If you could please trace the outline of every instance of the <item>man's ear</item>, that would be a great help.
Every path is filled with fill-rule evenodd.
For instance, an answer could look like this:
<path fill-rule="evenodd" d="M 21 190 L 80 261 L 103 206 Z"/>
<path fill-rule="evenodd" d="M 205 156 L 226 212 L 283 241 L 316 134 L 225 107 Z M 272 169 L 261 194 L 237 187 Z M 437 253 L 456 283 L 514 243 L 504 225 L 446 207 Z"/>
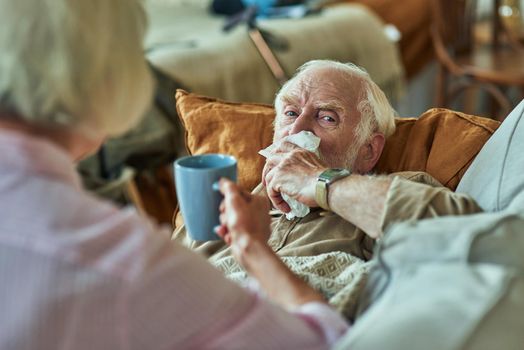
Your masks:
<path fill-rule="evenodd" d="M 362 174 L 370 172 L 374 167 L 380 158 L 385 144 L 385 136 L 381 133 L 374 133 L 370 139 L 360 149 L 357 166 L 355 170 Z"/>

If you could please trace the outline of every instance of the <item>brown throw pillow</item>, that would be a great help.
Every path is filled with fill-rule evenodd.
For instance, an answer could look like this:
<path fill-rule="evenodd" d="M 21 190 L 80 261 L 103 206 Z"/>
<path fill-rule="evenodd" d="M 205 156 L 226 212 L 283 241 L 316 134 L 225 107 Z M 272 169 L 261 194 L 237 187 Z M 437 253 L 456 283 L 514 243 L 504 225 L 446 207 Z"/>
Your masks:
<path fill-rule="evenodd" d="M 500 122 L 490 119 L 468 115 L 462 113 L 440 108 L 435 108 L 427 111 L 418 118 L 397 118 L 396 123 L 397 128 L 394 134 L 387 139 L 385 147 L 381 157 L 375 168 L 376 173 L 389 173 L 401 171 L 425 171 L 434 177 L 445 186 L 454 190 L 467 169 L 484 144 L 499 126 Z"/>
<path fill-rule="evenodd" d="M 176 105 L 179 117 L 186 130 L 186 146 L 189 154 L 220 153 L 234 155 L 238 161 L 238 181 L 241 187 L 250 191 L 260 182 L 261 172 L 264 165 L 264 158 L 258 154 L 258 151 L 266 147 L 272 142 L 273 132 L 274 108 L 269 105 L 249 103 L 233 103 L 194 94 L 181 90 L 176 91 Z"/>

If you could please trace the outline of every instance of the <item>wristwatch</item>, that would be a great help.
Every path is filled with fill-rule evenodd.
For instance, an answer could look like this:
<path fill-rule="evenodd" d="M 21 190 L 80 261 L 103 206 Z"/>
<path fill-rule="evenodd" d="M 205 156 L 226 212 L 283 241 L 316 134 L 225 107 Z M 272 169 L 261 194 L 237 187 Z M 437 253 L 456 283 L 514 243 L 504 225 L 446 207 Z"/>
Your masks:
<path fill-rule="evenodd" d="M 328 203 L 328 194 L 329 186 L 336 181 L 351 175 L 351 171 L 347 169 L 339 168 L 332 168 L 324 171 L 318 176 L 316 184 L 315 194 L 315 198 L 318 205 L 322 208 L 328 211 L 331 210 Z"/>

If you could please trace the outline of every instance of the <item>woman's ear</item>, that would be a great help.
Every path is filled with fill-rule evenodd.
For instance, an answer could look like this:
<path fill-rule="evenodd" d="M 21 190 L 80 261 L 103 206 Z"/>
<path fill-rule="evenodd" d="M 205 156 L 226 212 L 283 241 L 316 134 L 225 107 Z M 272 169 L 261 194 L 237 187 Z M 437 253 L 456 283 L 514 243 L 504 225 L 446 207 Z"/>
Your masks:
<path fill-rule="evenodd" d="M 369 173 L 374 167 L 380 158 L 383 149 L 385 144 L 385 136 L 381 133 L 374 133 L 370 139 L 360 148 L 359 155 L 357 159 L 357 163 L 354 170 L 362 174 Z"/>

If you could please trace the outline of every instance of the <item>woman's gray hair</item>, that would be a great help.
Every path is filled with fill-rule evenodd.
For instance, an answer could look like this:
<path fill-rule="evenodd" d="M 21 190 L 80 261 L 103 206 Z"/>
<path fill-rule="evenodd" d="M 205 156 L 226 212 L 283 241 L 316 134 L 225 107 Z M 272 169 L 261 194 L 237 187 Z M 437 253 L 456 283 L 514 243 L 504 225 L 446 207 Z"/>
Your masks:
<path fill-rule="evenodd" d="M 146 18 L 140 0 L 0 0 L 0 22 L 2 26 L 0 33 L 0 111 L 30 123 L 46 126 L 61 125 L 89 132 L 117 135 L 127 130 L 138 122 L 150 100 L 152 91 L 152 79 L 144 57 L 142 43 L 146 25 Z"/>
<path fill-rule="evenodd" d="M 355 131 L 358 146 L 363 145 L 371 136 L 375 132 L 379 132 L 388 137 L 395 131 L 395 112 L 384 93 L 372 80 L 368 73 L 362 68 L 352 63 L 345 63 L 329 60 L 312 60 L 299 67 L 293 78 L 286 82 L 277 95 L 275 99 L 275 106 L 278 112 L 281 108 L 281 98 L 295 81 L 306 73 L 314 70 L 323 69 L 333 69 L 340 72 L 342 78 L 346 79 L 350 84 L 354 82 L 355 77 L 360 78 L 363 88 L 363 93 L 357 106 L 357 109 L 360 113 L 361 119 Z"/>

